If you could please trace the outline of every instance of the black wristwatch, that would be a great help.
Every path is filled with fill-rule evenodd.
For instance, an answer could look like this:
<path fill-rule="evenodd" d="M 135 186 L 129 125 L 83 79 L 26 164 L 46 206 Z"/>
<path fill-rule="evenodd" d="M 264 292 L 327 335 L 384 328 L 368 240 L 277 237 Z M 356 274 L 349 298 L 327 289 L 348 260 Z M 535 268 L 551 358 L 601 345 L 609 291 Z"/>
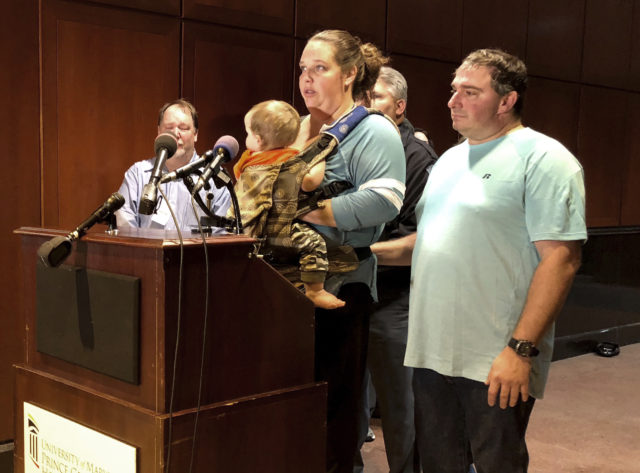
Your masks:
<path fill-rule="evenodd" d="M 514 338 L 511 338 L 508 343 L 508 346 L 514 350 L 518 355 L 529 358 L 530 357 L 534 357 L 538 355 L 539 351 L 531 341 L 525 340 L 518 340 Z"/>

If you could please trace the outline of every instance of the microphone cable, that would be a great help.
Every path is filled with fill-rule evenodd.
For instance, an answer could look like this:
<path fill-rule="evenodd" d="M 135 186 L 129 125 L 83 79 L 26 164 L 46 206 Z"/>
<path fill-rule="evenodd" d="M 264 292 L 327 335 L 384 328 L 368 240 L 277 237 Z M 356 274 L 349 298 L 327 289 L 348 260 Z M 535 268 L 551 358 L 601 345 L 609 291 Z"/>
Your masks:
<path fill-rule="evenodd" d="M 166 473 L 169 473 L 171 453 L 172 432 L 173 406 L 175 391 L 175 386 L 177 367 L 177 362 L 179 347 L 181 328 L 181 315 L 182 297 L 183 275 L 184 243 L 181 231 L 175 214 L 165 193 L 162 191 L 161 186 L 158 186 L 158 190 L 162 196 L 166 203 L 171 215 L 179 237 L 180 245 L 179 271 L 178 292 L 178 299 L 176 337 L 174 353 L 169 409 L 169 416 L 168 437 L 167 452 L 165 468 Z"/>
<path fill-rule="evenodd" d="M 240 209 L 237 197 L 233 183 L 230 181 L 223 185 L 228 189 L 231 199 L 234 210 L 235 226 L 235 234 L 240 235 L 244 232 Z"/>
<path fill-rule="evenodd" d="M 191 204 L 198 227 L 199 232 L 202 239 L 204 253 L 205 267 L 205 301 L 203 323 L 203 330 L 201 356 L 201 361 L 199 379 L 198 394 L 193 434 L 191 456 L 190 458 L 189 473 L 192 472 L 196 443 L 199 415 L 201 408 L 202 386 L 203 384 L 207 334 L 209 297 L 209 269 L 208 252 L 206 240 L 198 215 L 193 194 L 191 196 Z"/>

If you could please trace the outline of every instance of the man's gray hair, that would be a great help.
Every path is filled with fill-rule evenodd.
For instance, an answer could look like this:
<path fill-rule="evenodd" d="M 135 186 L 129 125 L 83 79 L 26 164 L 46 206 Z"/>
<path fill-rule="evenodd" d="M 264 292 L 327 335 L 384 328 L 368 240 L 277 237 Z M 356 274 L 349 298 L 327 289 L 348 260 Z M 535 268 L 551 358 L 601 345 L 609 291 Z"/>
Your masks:
<path fill-rule="evenodd" d="M 399 71 L 387 66 L 383 66 L 380 70 L 378 79 L 383 81 L 389 88 L 391 93 L 396 100 L 403 100 L 407 101 L 408 88 L 406 79 Z"/>

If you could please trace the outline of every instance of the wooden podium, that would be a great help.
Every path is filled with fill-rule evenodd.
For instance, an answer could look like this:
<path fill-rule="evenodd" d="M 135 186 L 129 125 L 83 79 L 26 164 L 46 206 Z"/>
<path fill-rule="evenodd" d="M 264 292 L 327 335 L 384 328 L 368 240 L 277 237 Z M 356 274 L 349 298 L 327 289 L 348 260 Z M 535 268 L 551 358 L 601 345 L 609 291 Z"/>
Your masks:
<path fill-rule="evenodd" d="M 252 472 L 324 472 L 325 458 L 326 384 L 314 382 L 314 321 L 312 304 L 268 264 L 250 256 L 254 240 L 243 236 L 229 235 L 207 238 L 206 252 L 209 264 L 209 286 L 205 285 L 205 252 L 201 238 L 185 235 L 181 268 L 181 251 L 177 233 L 122 229 L 116 237 L 93 231 L 74 244 L 70 257 L 58 268 L 47 268 L 37 262 L 36 253 L 41 244 L 66 232 L 23 227 L 16 231 L 22 238 L 22 303 L 25 331 L 23 364 L 15 366 L 15 472 L 24 472 L 25 462 L 23 406 L 26 402 L 125 443 L 136 448 L 138 473 L 164 472 L 171 423 L 170 472 L 185 473 L 189 471 L 196 414 L 203 342 L 206 335 L 201 397 L 192 471 L 233 473 Z M 205 293 L 210 294 L 205 329 Z M 180 273 L 183 281 L 179 304 Z M 179 328 L 178 350 L 175 337 Z"/>

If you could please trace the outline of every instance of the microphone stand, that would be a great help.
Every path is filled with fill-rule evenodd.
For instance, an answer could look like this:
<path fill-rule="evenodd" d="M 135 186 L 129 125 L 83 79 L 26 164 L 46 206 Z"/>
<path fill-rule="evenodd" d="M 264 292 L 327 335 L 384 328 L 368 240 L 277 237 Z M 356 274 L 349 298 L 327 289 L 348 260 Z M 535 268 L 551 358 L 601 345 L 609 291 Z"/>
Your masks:
<path fill-rule="evenodd" d="M 100 223 L 104 223 L 108 225 L 108 229 L 104 232 L 110 235 L 118 235 L 117 220 L 115 213 L 109 213 L 106 218 L 101 222 L 97 222 Z"/>
<path fill-rule="evenodd" d="M 232 204 L 234 208 L 235 224 L 235 234 L 243 234 L 243 226 L 241 218 L 240 209 L 234 187 L 232 184 L 228 184 L 227 187 L 229 191 L 232 200 Z"/>
<path fill-rule="evenodd" d="M 243 227 L 240 213 L 240 209 L 234 187 L 231 179 L 224 168 L 221 166 L 219 171 L 213 178 L 215 185 L 219 188 L 223 186 L 227 188 L 230 194 L 231 199 L 234 210 L 235 224 L 234 226 L 235 230 L 235 234 L 243 234 Z"/>
<path fill-rule="evenodd" d="M 64 237 L 62 236 L 55 237 L 42 244 L 37 251 L 38 258 L 48 267 L 57 267 L 68 257 L 72 249 L 72 242 L 79 239 L 84 235 L 85 231 L 78 232 L 77 230 Z M 104 217 L 96 220 L 93 224 L 107 224 L 108 228 L 104 232 L 110 235 L 117 235 L 118 233 L 115 211 L 111 211 Z"/>
<path fill-rule="evenodd" d="M 224 168 L 220 166 L 220 170 L 213 176 L 213 182 L 217 188 L 226 187 L 231 197 L 231 203 L 233 206 L 234 219 L 223 218 L 227 223 L 225 227 L 228 229 L 232 228 L 236 235 L 241 235 L 243 230 L 242 223 L 242 219 L 240 216 L 240 207 L 238 204 L 238 198 L 231 179 Z M 205 226 L 215 225 L 216 220 L 222 218 L 216 215 L 211 220 L 211 212 L 206 211 L 207 217 L 200 217 L 200 223 Z"/>
<path fill-rule="evenodd" d="M 205 214 L 206 216 L 199 217 L 202 227 L 208 227 L 209 231 L 212 226 L 228 229 L 235 228 L 235 234 L 242 234 L 242 228 L 238 229 L 237 223 L 239 220 L 234 221 L 234 220 L 214 214 L 206 205 L 203 201 L 199 193 L 192 193 L 195 185 L 191 177 L 192 176 L 184 176 L 183 182 L 198 204 L 198 205 Z M 238 202 L 232 185 L 230 186 L 224 184 L 227 187 L 231 194 L 232 202 Z M 214 181 L 218 188 L 223 186 L 217 184 L 219 182 L 214 176 Z M 239 215 L 236 211 L 236 219 L 239 219 Z M 204 185 L 206 190 L 208 183 Z M 230 184 L 232 179 L 228 178 Z"/>

